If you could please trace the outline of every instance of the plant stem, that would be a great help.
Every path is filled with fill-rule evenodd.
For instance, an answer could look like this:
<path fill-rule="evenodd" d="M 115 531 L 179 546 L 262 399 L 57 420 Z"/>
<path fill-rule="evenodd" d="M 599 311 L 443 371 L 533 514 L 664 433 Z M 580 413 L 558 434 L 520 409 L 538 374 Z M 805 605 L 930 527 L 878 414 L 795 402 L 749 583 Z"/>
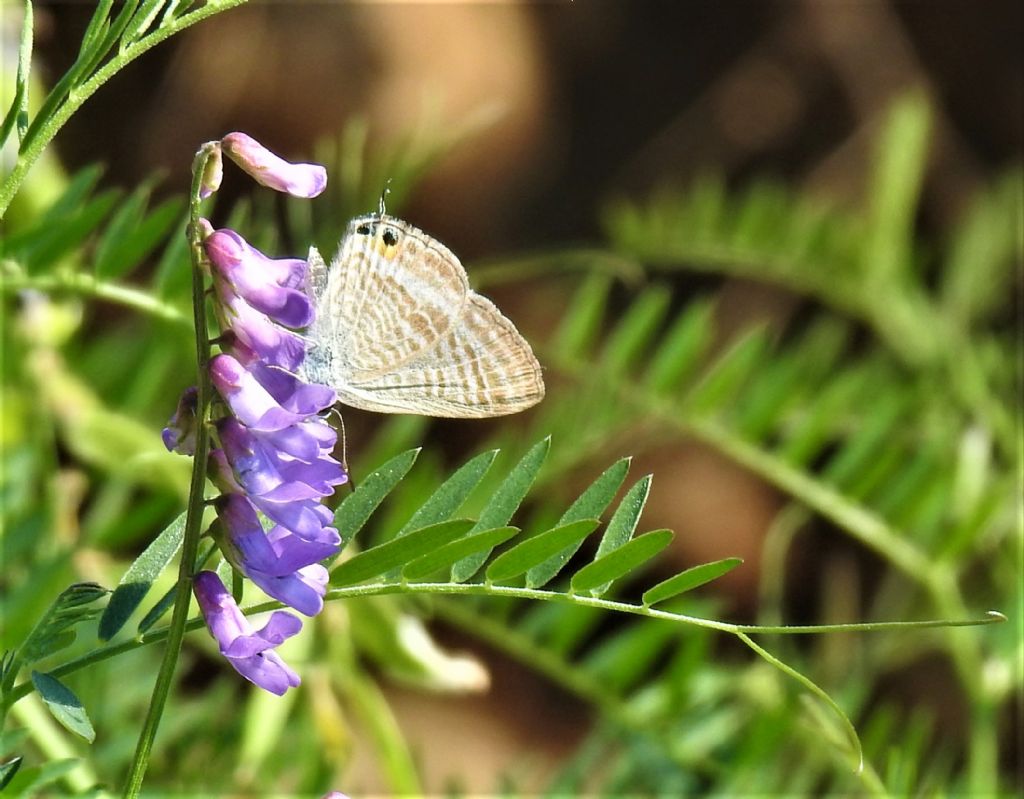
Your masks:
<path fill-rule="evenodd" d="M 80 272 L 61 272 L 52 274 L 30 276 L 21 274 L 0 276 L 0 291 L 13 293 L 26 289 L 48 292 L 61 291 L 88 296 L 122 305 L 148 315 L 184 326 L 189 324 L 188 318 L 176 307 L 161 301 L 144 291 L 98 279 L 91 274 Z"/>
<path fill-rule="evenodd" d="M 741 625 L 654 609 L 646 606 L 544 590 L 476 583 L 423 583 L 379 582 L 331 589 L 325 597 L 325 601 L 390 594 L 410 594 L 502 596 L 524 599 L 558 601 L 695 626 L 733 634 L 819 634 L 841 632 L 874 632 L 902 629 L 972 627 L 1004 622 L 1007 617 L 990 610 L 983 618 L 963 619 L 855 623 L 845 624 L 794 626 Z M 129 651 L 156 643 L 169 637 L 171 630 L 170 626 L 147 634 L 141 638 L 122 642 L 93 651 L 48 672 L 55 677 L 61 677 L 92 664 Z M 14 687 L 5 699 L 7 706 L 35 690 L 30 680 Z M 285 608 L 282 602 L 269 601 L 242 609 L 246 616 Z M 198 617 L 185 622 L 184 630 L 199 629 L 204 621 Z"/>
<path fill-rule="evenodd" d="M 193 163 L 193 174 L 190 198 L 190 223 L 188 232 L 192 266 L 193 298 L 197 367 L 197 428 L 192 477 L 177 585 L 177 593 L 167 637 L 166 647 L 148 711 L 131 765 L 124 791 L 125 798 L 133 799 L 139 794 L 153 743 L 171 686 L 185 631 L 191 601 L 193 572 L 197 557 L 204 507 L 204 494 L 209 446 L 209 431 L 207 421 L 212 390 L 209 375 L 210 346 L 207 326 L 204 260 L 199 224 L 200 190 L 204 170 L 214 144 L 209 143 L 200 148 Z"/>
<path fill-rule="evenodd" d="M 216 0 L 174 19 L 133 43 L 113 57 L 82 84 L 73 88 L 66 99 L 40 127 L 37 134 L 26 143 L 13 168 L 0 185 L 0 218 L 1 220 L 31 168 L 50 142 L 67 121 L 94 92 L 122 68 L 160 42 L 200 21 L 220 12 L 242 4 L 247 0 Z"/>

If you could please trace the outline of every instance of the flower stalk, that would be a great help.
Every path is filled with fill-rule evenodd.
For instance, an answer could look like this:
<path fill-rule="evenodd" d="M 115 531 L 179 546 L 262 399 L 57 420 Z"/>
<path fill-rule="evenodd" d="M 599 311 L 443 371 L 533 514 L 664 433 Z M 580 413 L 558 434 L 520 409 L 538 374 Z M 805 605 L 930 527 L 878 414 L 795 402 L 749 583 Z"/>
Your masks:
<path fill-rule="evenodd" d="M 130 799 L 139 795 L 153 743 L 171 687 L 186 628 L 191 603 L 193 572 L 196 561 L 205 506 L 204 501 L 210 435 L 207 423 L 212 393 L 209 368 L 211 347 L 208 335 L 206 308 L 205 254 L 201 239 L 200 207 L 204 176 L 217 144 L 210 142 L 199 149 L 193 162 L 188 235 L 192 274 L 192 289 L 197 365 L 197 379 L 195 453 L 175 599 L 164 654 L 147 714 L 131 764 L 123 795 Z"/>

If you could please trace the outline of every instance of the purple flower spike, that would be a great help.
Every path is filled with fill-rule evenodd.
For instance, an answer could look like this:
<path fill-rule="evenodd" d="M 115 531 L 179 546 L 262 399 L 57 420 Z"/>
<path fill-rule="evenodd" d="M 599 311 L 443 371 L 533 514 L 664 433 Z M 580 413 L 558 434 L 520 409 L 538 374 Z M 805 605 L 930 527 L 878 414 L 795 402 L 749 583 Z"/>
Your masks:
<path fill-rule="evenodd" d="M 274 612 L 264 627 L 255 632 L 217 575 L 210 571 L 201 571 L 193 579 L 194 592 L 211 634 L 218 643 L 221 652 L 241 675 L 258 686 L 277 695 L 283 695 L 289 688 L 299 686 L 300 677 L 286 665 L 273 649 L 285 640 L 299 632 L 302 626 L 301 620 L 291 614 L 281 611 Z"/>
<path fill-rule="evenodd" d="M 237 294 L 255 309 L 267 315 L 275 321 L 288 327 L 297 328 L 306 327 L 313 319 L 313 310 L 310 300 L 300 287 L 304 284 L 307 265 L 305 261 L 298 259 L 271 259 L 251 246 L 238 234 L 230 230 L 217 230 L 204 240 L 204 248 L 216 274 L 218 292 L 223 301 L 229 301 L 231 293 Z"/>
<path fill-rule="evenodd" d="M 162 430 L 162 439 L 168 451 L 190 456 L 194 455 L 196 440 L 196 417 L 198 398 L 198 389 L 193 386 L 184 391 L 180 398 L 175 413 L 168 422 L 168 426 Z"/>
<path fill-rule="evenodd" d="M 224 137 L 221 142 L 224 152 L 240 167 L 261 185 L 299 197 L 308 198 L 316 197 L 324 190 L 327 180 L 326 170 L 323 166 L 305 163 L 293 164 L 282 159 L 264 147 L 253 138 L 244 133 L 234 132 Z"/>

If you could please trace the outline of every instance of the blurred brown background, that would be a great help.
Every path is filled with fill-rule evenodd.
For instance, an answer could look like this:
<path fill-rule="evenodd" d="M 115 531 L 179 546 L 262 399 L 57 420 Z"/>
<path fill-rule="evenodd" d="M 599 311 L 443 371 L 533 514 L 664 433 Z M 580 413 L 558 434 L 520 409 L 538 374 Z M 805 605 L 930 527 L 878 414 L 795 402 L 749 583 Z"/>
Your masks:
<path fill-rule="evenodd" d="M 444 241 L 465 260 L 599 239 L 599 212 L 605 201 L 715 170 L 734 185 L 763 174 L 853 205 L 862 195 L 872 135 L 890 100 L 909 88 L 922 89 L 936 106 L 936 137 L 919 220 L 922 237 L 937 237 L 980 184 L 1020 157 L 1024 132 L 1021 52 L 1024 11 L 1017 0 L 715 2 L 579 0 L 574 3 L 259 3 L 226 13 L 159 46 L 114 79 L 69 124 L 56 143 L 69 168 L 96 161 L 108 163 L 107 182 L 129 186 L 160 167 L 171 173 L 165 188 L 181 192 L 196 144 L 241 128 L 281 153 L 309 159 L 314 141 L 335 133 L 356 114 L 367 115 L 373 141 L 384 143 L 414 130 L 430 113 L 443 130 L 479 113 L 502 112 L 496 123 L 450 155 L 417 191 L 402 215 Z M 399 713 L 422 754 L 429 785 L 440 786 L 447 769 L 463 773 L 470 788 L 492 788 L 500 751 L 544 751 L 552 759 L 574 742 L 565 738 L 579 708 L 515 667 L 494 661 L 491 696 L 454 701 L 395 691 Z M 678 565 L 735 554 L 746 556 L 749 568 L 731 574 L 732 612 L 750 614 L 755 597 L 760 538 L 780 502 L 769 490 L 712 454 L 683 444 L 648 454 L 634 466 L 633 475 L 657 472 L 646 523 L 684 531 Z M 37 55 L 49 83 L 70 63 L 92 7 L 88 3 L 42 3 L 37 5 Z M 772 318 L 792 312 L 788 298 L 764 287 L 729 284 L 725 313 L 738 323 L 756 315 Z M 530 331 L 530 303 L 509 295 L 501 303 Z M 372 768 L 357 783 L 373 785 Z"/>

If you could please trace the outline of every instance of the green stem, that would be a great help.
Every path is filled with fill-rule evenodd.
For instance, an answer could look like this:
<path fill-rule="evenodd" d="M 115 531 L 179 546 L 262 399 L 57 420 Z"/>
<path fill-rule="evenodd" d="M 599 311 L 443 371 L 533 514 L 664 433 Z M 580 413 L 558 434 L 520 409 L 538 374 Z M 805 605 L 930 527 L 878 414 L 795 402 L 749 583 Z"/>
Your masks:
<path fill-rule="evenodd" d="M 133 799 L 139 794 L 154 740 L 172 683 L 187 623 L 192 594 L 191 590 L 194 566 L 196 562 L 204 510 L 204 494 L 209 446 L 209 428 L 207 424 L 212 391 L 209 375 L 210 346 L 207 326 L 204 257 L 200 235 L 200 192 L 203 174 L 214 144 L 209 142 L 199 150 L 194 161 L 190 201 L 190 224 L 188 232 L 192 265 L 193 298 L 197 367 L 197 430 L 192 477 L 177 585 L 177 593 L 167 637 L 167 644 L 145 721 L 138 742 L 124 790 L 124 797 Z"/>
<path fill-rule="evenodd" d="M 23 148 L 13 168 L 0 187 L 0 219 L 2 219 L 8 207 L 20 188 L 32 166 L 65 123 L 91 95 L 122 68 L 160 42 L 200 21 L 223 11 L 242 4 L 247 0 L 217 0 L 208 3 L 169 22 L 128 46 L 100 68 L 85 82 L 71 90 L 67 98 L 46 121 L 42 123 L 31 140 L 23 143 Z"/>
<path fill-rule="evenodd" d="M 26 289 L 36 290 L 49 293 L 62 291 L 88 296 L 122 305 L 151 316 L 185 326 L 190 324 L 188 317 L 177 308 L 161 301 L 141 290 L 101 280 L 88 273 L 65 272 L 61 273 L 31 276 L 21 274 L 0 276 L 0 289 L 4 292 L 16 292 Z"/>
<path fill-rule="evenodd" d="M 326 601 L 391 594 L 417 594 L 501 596 L 535 600 L 556 601 L 691 625 L 733 634 L 814 634 L 840 632 L 873 632 L 889 630 L 979 626 L 1006 621 L 1006 616 L 991 610 L 982 618 L 971 619 L 874 622 L 826 625 L 786 626 L 742 625 L 663 611 L 641 605 L 537 589 L 477 583 L 406 583 L 380 582 L 332 589 L 325 597 Z M 171 631 L 170 626 L 145 635 L 141 638 L 103 647 L 49 671 L 53 676 L 60 677 L 110 657 L 161 641 L 168 637 Z M 241 610 L 246 616 L 285 608 L 282 602 L 268 601 Z M 12 688 L 6 699 L 8 706 L 35 689 L 29 680 Z M 203 620 L 197 617 L 185 623 L 184 629 L 191 630 L 203 626 Z"/>

